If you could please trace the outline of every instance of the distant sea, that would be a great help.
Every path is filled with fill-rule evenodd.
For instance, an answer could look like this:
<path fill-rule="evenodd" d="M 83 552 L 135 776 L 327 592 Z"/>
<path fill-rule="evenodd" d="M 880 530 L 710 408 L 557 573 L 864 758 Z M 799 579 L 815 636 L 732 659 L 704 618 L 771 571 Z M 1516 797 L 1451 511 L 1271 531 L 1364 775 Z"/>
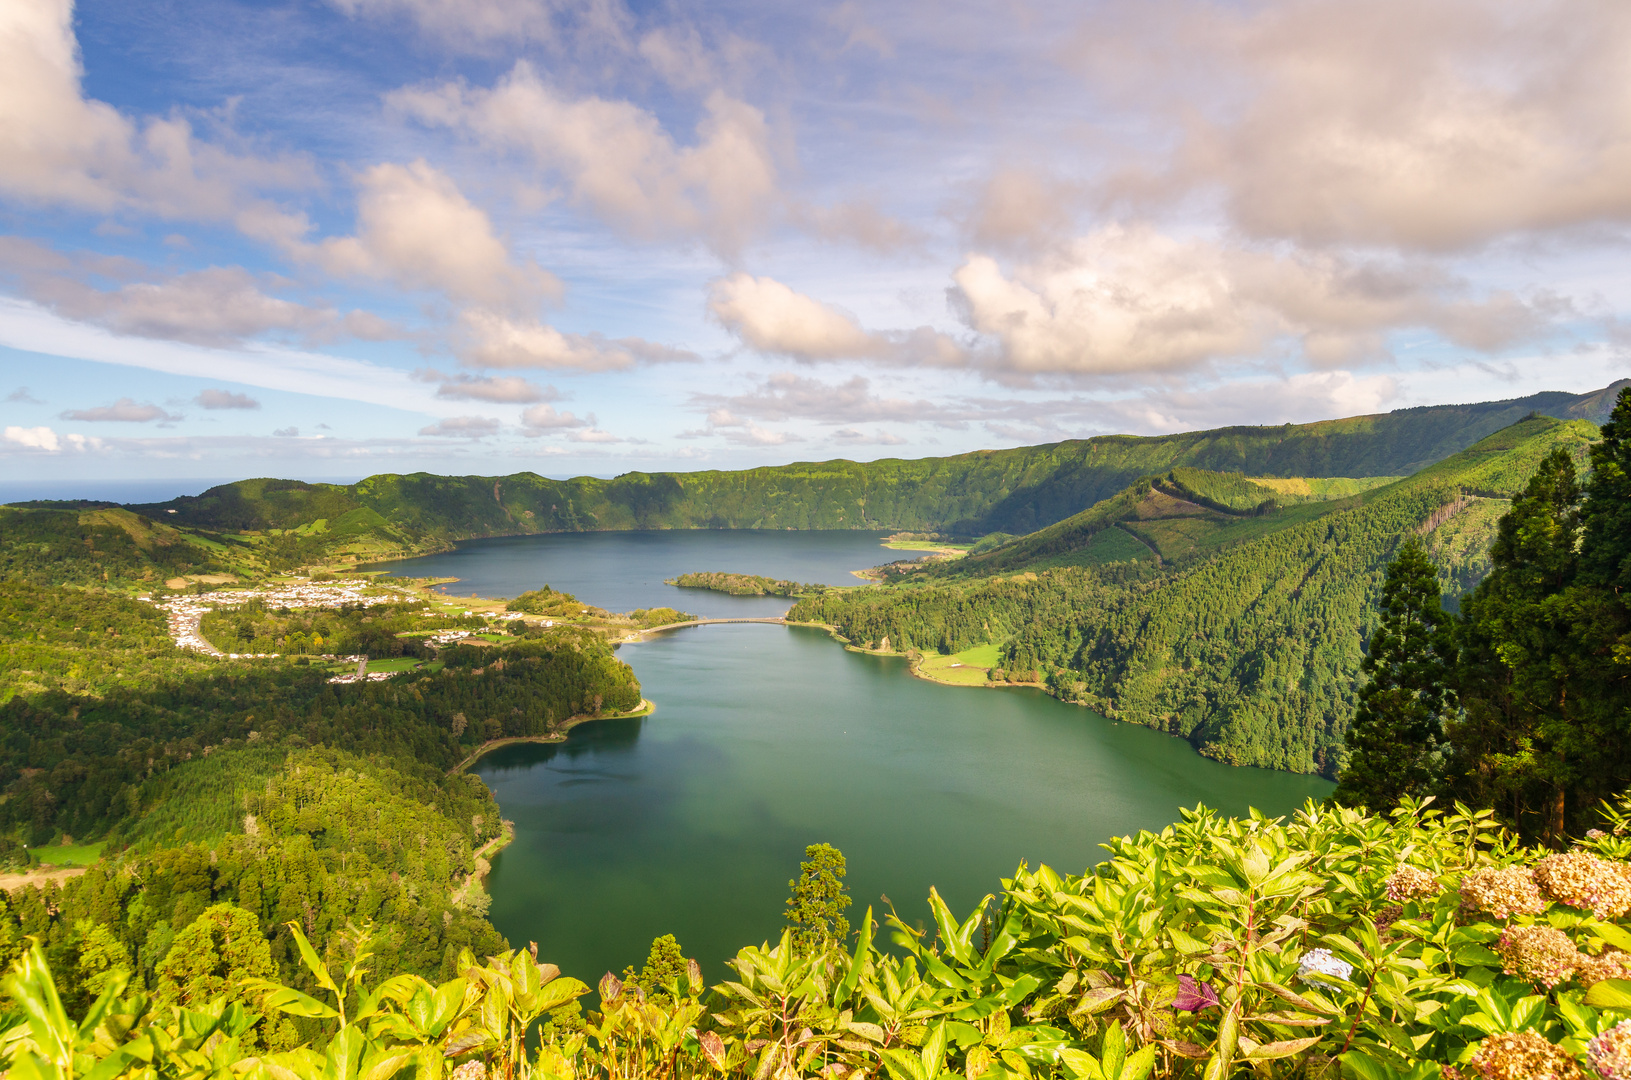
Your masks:
<path fill-rule="evenodd" d="M 164 501 L 183 495 L 197 495 L 211 487 L 242 478 L 234 477 L 211 479 L 18 479 L 7 477 L 0 479 L 0 503 L 50 499 L 72 500 L 77 499 L 112 501 L 122 503 L 147 503 Z M 352 478 L 324 482 L 351 483 Z"/>

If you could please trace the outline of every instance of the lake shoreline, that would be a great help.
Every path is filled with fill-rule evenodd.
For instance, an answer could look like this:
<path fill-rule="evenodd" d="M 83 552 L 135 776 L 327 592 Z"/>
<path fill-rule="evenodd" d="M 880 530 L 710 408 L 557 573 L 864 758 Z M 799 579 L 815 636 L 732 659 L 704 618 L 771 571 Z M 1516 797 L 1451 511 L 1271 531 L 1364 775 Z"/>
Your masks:
<path fill-rule="evenodd" d="M 650 699 L 642 698 L 640 705 L 637 709 L 622 713 L 583 714 L 566 719 L 557 730 L 548 734 L 538 735 L 505 737 L 484 742 L 465 759 L 448 771 L 448 775 L 456 775 L 464 772 L 490 752 L 505 746 L 525 744 L 556 744 L 565 742 L 571 730 L 581 724 L 595 721 L 641 718 L 655 714 L 656 706 Z"/>
<path fill-rule="evenodd" d="M 1007 680 L 970 683 L 938 678 L 932 673 L 923 669 L 924 655 L 919 651 L 901 652 L 895 650 L 866 648 L 854 644 L 842 635 L 835 626 L 813 622 L 801 622 L 789 620 L 785 624 L 790 627 L 802 627 L 822 630 L 842 645 L 845 651 L 881 657 L 903 658 L 908 661 L 908 673 L 916 678 L 943 686 L 973 689 L 1019 687 L 1047 690 L 1040 681 L 1028 681 L 1024 682 Z M 1060 699 L 1063 704 L 1080 704 Z"/>

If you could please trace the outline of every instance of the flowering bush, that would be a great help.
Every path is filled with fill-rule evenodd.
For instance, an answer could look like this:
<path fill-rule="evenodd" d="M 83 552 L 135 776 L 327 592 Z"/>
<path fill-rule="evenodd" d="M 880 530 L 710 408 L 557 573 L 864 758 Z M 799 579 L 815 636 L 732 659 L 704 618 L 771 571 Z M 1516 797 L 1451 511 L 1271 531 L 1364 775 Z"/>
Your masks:
<path fill-rule="evenodd" d="M 102 999 L 77 1023 L 63 1012 L 41 947 L 30 949 L 3 989 L 23 1010 L 0 1015 L 0 1060 L 18 1080 L 518 1080 L 944 1080 L 1141 1080 L 1161 1078 L 1292 1080 L 1631 1080 L 1631 933 L 1614 890 L 1631 852 L 1631 812 L 1622 806 L 1606 831 L 1564 855 L 1524 849 L 1484 812 L 1441 813 L 1415 802 L 1384 818 L 1312 804 L 1288 820 L 1225 818 L 1197 809 L 1169 828 L 1109 842 L 1110 859 L 1080 877 L 1024 867 L 961 919 L 931 890 L 926 922 L 866 913 L 852 942 L 803 948 L 789 938 L 739 952 L 730 980 L 707 990 L 696 966 L 657 994 L 608 976 L 600 982 L 598 1011 L 544 1025 L 589 988 L 524 952 L 459 960 L 459 978 L 438 988 L 406 976 L 368 987 L 365 948 L 336 976 L 306 947 L 306 962 L 335 1005 L 263 981 L 244 988 L 262 1014 L 290 1013 L 321 1029 L 318 1046 L 258 1057 L 250 1047 L 257 1015 L 234 1003 L 200 1010 L 123 997 L 124 976 L 110 972 Z M 897 948 L 884 950 L 876 939 L 886 927 Z"/>

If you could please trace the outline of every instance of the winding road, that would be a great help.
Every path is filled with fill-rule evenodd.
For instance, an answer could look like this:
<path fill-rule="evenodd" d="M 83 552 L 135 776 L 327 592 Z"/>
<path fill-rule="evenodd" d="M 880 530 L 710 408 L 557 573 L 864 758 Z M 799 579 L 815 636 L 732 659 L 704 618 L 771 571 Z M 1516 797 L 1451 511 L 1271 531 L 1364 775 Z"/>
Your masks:
<path fill-rule="evenodd" d="M 637 636 L 641 638 L 658 632 L 687 627 L 713 624 L 734 623 L 753 623 L 786 625 L 786 617 L 763 617 L 759 618 L 704 618 L 672 623 L 649 628 L 640 632 Z"/>

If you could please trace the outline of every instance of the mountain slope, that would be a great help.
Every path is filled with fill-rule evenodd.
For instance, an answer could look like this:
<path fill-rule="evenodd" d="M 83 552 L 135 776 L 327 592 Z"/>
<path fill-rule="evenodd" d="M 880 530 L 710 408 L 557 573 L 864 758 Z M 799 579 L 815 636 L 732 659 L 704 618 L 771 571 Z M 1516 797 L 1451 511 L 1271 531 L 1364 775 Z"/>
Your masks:
<path fill-rule="evenodd" d="M 1073 518 L 990 553 L 910 576 L 899 584 L 804 599 L 789 617 L 832 625 L 847 639 L 863 644 L 952 654 L 989 641 L 1002 645 L 1002 665 L 1015 679 L 1039 681 L 1059 697 L 1187 738 L 1204 754 L 1230 763 L 1336 774 L 1364 642 L 1370 634 L 1383 568 L 1405 534 L 1422 534 L 1455 593 L 1481 577 L 1495 518 L 1545 454 L 1558 445 L 1580 452 L 1597 433 L 1590 423 L 1535 417 L 1520 422 L 1413 476 L 1343 499 L 1287 507 L 1267 514 L 1228 514 L 1176 499 L 1147 479 Z M 1176 520 L 1186 527 L 1176 541 L 1151 532 L 1157 546 L 1170 545 L 1160 569 L 1148 557 L 1125 561 L 1084 558 L 1113 530 L 1129 536 Z"/>
<path fill-rule="evenodd" d="M 1456 452 L 1534 411 L 1561 418 L 1600 419 L 1613 397 L 1602 391 L 1585 395 L 1546 393 L 1509 401 L 1421 408 L 1302 425 L 1227 428 L 1157 437 L 1111 436 L 941 458 L 801 463 L 732 472 L 628 473 L 611 480 L 589 477 L 555 481 L 529 472 L 499 477 L 382 474 L 348 486 L 259 479 L 218 486 L 201 495 L 131 508 L 169 523 L 225 532 L 300 530 L 299 541 L 286 541 L 292 557 L 336 548 L 335 523 L 348 522 L 344 548 L 351 558 L 377 558 L 390 551 L 426 550 L 463 538 L 562 531 L 676 528 L 898 529 L 980 535 L 992 532 L 1028 533 L 1076 514 L 1144 476 L 1183 467 L 1264 477 L 1369 477 L 1406 475 Z"/>

